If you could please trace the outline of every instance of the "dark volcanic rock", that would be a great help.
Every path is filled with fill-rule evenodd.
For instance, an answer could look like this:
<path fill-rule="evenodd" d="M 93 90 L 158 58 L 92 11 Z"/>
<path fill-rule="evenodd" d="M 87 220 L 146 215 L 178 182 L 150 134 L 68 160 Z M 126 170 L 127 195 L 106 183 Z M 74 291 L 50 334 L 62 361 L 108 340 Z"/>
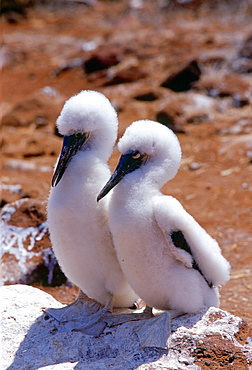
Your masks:
<path fill-rule="evenodd" d="M 242 47 L 239 52 L 239 55 L 244 58 L 252 59 L 252 35 L 250 35 L 244 42 L 244 43 Z"/>
<path fill-rule="evenodd" d="M 172 130 L 173 132 L 178 133 L 185 133 L 185 131 L 177 124 L 172 116 L 168 113 L 164 111 L 162 112 L 157 113 L 156 118 L 156 120 Z"/>
<path fill-rule="evenodd" d="M 113 50 L 102 50 L 93 55 L 85 61 L 85 69 L 86 73 L 90 73 L 106 69 L 112 66 L 116 65 L 121 61 L 122 57 L 121 53 L 119 50 L 115 50 L 111 49 Z"/>
<path fill-rule="evenodd" d="M 193 84 L 199 80 L 201 73 L 201 71 L 197 61 L 193 60 L 189 62 L 186 65 L 181 68 L 180 68 L 169 76 L 168 76 L 161 86 L 168 88 L 176 92 L 181 92 L 190 90 L 193 86 Z"/>

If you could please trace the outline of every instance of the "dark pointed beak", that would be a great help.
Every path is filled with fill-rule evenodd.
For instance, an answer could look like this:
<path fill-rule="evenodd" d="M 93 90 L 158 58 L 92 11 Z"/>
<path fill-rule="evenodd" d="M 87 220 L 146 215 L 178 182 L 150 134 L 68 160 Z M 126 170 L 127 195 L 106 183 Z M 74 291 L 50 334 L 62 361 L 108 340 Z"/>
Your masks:
<path fill-rule="evenodd" d="M 99 202 L 103 197 L 109 193 L 109 191 L 113 189 L 120 181 L 124 176 L 125 175 L 123 166 L 120 166 L 120 162 L 119 162 L 117 167 L 112 175 L 109 180 L 103 188 L 99 194 L 97 198 L 97 202 Z"/>
<path fill-rule="evenodd" d="M 58 161 L 57 166 L 53 175 L 52 182 L 52 186 L 55 187 L 60 181 L 71 159 L 78 151 L 82 146 L 88 138 L 88 134 L 86 133 L 80 133 L 68 136 L 64 136 L 62 148 L 59 160 Z"/>
<path fill-rule="evenodd" d="M 121 156 L 118 164 L 114 172 L 108 181 L 99 194 L 97 198 L 97 202 L 98 202 L 112 190 L 120 181 L 126 174 L 132 172 L 141 166 L 145 161 L 147 156 L 145 155 L 141 155 L 139 152 L 136 156 L 136 151 L 131 151 Z"/>

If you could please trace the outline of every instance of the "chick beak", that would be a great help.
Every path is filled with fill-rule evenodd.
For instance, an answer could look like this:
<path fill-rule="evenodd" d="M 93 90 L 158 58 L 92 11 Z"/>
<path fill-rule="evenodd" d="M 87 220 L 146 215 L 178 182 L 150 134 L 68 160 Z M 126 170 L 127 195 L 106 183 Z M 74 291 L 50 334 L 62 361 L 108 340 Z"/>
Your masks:
<path fill-rule="evenodd" d="M 52 182 L 52 186 L 55 187 L 60 181 L 71 159 L 79 150 L 88 138 L 90 136 L 86 133 L 78 133 L 80 134 L 75 134 L 67 136 L 64 136 L 62 148 L 60 156 L 58 161 L 57 166 L 53 175 Z"/>
<path fill-rule="evenodd" d="M 147 157 L 146 155 L 140 155 L 136 157 L 135 155 L 134 157 L 135 151 L 130 151 L 125 154 L 121 156 L 118 164 L 114 172 L 108 181 L 99 194 L 97 198 L 97 202 L 98 202 L 112 190 L 121 180 L 125 175 L 133 171 L 142 166 L 142 165 L 145 161 Z"/>

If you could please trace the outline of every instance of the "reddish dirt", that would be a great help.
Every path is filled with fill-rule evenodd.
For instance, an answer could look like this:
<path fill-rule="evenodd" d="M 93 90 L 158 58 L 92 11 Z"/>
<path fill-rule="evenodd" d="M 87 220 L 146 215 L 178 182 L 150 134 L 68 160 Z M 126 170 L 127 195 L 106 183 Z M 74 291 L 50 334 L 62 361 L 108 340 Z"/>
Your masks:
<path fill-rule="evenodd" d="M 51 5 L 30 8 L 24 17 L 15 17 L 15 22 L 2 18 L 1 22 L 4 32 L 4 47 L 0 59 L 4 61 L 3 78 L 3 162 L 2 175 L 4 185 L 21 184 L 21 191 L 13 193 L 3 188 L 3 204 L 23 197 L 42 198 L 46 199 L 49 191 L 53 165 L 61 148 L 61 139 L 55 133 L 55 121 L 66 99 L 84 89 L 91 89 L 103 92 L 112 102 L 118 111 L 120 124 L 119 136 L 133 120 L 145 118 L 154 119 L 165 113 L 175 127 L 183 150 L 183 160 L 178 175 L 164 187 L 164 193 L 174 195 L 196 219 L 219 243 L 232 268 L 230 281 L 221 287 L 221 308 L 240 316 L 252 324 L 252 110 L 252 96 L 251 55 L 245 59 L 244 43 L 252 33 L 251 24 L 251 4 L 247 1 L 241 1 L 238 11 L 231 1 L 229 6 L 218 2 L 214 8 L 204 2 L 202 6 L 195 8 L 175 6 L 160 9 L 156 2 L 146 1 L 143 9 L 132 9 L 127 1 L 98 1 L 90 6 L 68 1 L 61 8 Z M 200 64 L 201 75 L 193 88 L 183 92 L 175 92 L 160 85 L 172 74 L 194 58 Z M 73 300 L 77 293 L 77 288 L 64 288 L 40 287 L 65 303 Z M 95 56 L 106 68 L 87 74 L 87 60 Z M 111 168 L 115 167 L 119 155 L 115 152 L 110 161 Z M 198 101 L 199 95 L 210 100 Z M 45 86 L 56 90 L 45 90 Z"/>

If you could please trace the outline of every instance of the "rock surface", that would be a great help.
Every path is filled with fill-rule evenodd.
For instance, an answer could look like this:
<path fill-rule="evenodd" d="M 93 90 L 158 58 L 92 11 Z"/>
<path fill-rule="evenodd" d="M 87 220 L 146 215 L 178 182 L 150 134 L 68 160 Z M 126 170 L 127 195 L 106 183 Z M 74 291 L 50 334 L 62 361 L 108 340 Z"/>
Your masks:
<path fill-rule="evenodd" d="M 1 250 L 2 264 L 1 273 L 3 283 L 8 284 L 22 283 L 27 284 L 38 282 L 47 285 L 59 285 L 65 282 L 66 278 L 60 270 L 52 249 L 51 245 L 46 217 L 46 206 L 47 202 L 44 200 L 24 198 L 8 204 L 3 207 L 1 214 Z"/>
<path fill-rule="evenodd" d="M 244 320 L 225 311 L 215 308 L 211 308 L 193 315 L 185 315 L 172 321 L 172 334 L 168 341 L 169 350 L 154 348 L 147 348 L 141 349 L 138 338 L 134 330 L 139 327 L 139 322 L 129 322 L 113 327 L 107 327 L 99 337 L 92 337 L 74 329 L 74 322 L 59 324 L 43 312 L 45 308 L 63 306 L 49 295 L 35 288 L 23 285 L 13 285 L 0 288 L 2 307 L 2 341 L 3 347 L 2 370 L 69 369 L 98 369 L 131 370 L 135 369 L 148 370 L 160 369 L 173 370 L 227 369 L 248 370 L 252 368 L 252 333 L 248 325 Z"/>

